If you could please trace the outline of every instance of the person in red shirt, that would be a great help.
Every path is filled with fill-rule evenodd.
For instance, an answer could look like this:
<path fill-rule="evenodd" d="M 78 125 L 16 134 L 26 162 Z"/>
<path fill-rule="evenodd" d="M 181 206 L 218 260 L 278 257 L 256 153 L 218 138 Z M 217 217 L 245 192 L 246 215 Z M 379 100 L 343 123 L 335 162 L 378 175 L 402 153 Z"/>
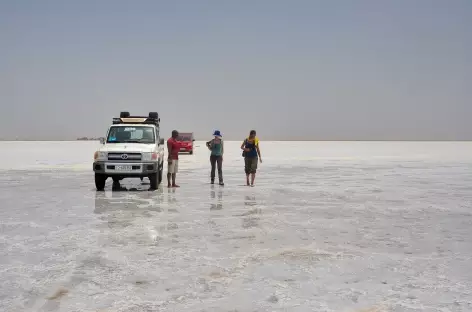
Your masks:
<path fill-rule="evenodd" d="M 177 141 L 179 134 L 177 130 L 172 130 L 172 137 L 167 140 L 168 158 L 168 174 L 167 172 L 168 187 L 180 187 L 176 183 L 176 174 L 178 171 L 178 157 L 181 145 L 179 141 Z M 172 183 L 170 182 L 172 177 Z"/>

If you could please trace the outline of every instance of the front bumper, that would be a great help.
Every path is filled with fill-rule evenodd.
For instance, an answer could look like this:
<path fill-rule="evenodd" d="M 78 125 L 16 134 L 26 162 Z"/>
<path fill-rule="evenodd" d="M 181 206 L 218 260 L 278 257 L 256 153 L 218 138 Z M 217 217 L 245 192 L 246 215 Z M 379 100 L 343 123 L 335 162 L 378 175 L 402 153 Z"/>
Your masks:
<path fill-rule="evenodd" d="M 146 177 L 159 171 L 159 162 L 128 162 L 106 161 L 95 161 L 93 164 L 93 170 L 95 173 L 102 174 L 107 176 L 120 177 Z"/>
<path fill-rule="evenodd" d="M 187 146 L 189 147 L 181 147 L 180 150 L 181 154 L 183 152 L 190 152 L 194 149 L 193 148 L 192 146 Z"/>

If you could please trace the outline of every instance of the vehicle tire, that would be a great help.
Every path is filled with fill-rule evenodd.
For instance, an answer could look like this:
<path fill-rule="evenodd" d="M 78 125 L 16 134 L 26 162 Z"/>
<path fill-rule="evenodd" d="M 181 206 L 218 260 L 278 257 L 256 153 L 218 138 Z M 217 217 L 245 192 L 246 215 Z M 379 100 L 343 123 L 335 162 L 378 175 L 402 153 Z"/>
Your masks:
<path fill-rule="evenodd" d="M 193 150 L 192 149 L 189 153 L 191 156 L 193 154 Z"/>
<path fill-rule="evenodd" d="M 120 112 L 120 118 L 128 118 L 130 115 L 130 113 L 125 111 L 124 112 Z"/>
<path fill-rule="evenodd" d="M 149 112 L 149 118 L 156 119 L 158 119 L 158 113 L 156 112 Z"/>
<path fill-rule="evenodd" d="M 155 172 L 157 173 L 154 173 L 149 176 L 150 184 L 150 189 L 152 190 L 156 190 L 158 188 L 159 184 L 159 172 Z"/>
<path fill-rule="evenodd" d="M 105 175 L 101 174 L 95 173 L 95 183 L 97 191 L 102 191 L 104 190 L 107 178 Z"/>

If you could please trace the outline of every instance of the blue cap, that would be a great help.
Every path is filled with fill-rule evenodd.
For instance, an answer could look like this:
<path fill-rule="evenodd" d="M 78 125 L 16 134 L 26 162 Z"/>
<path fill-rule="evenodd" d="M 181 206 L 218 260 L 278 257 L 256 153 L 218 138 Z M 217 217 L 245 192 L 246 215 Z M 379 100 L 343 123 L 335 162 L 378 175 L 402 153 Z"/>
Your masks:
<path fill-rule="evenodd" d="M 221 137 L 221 134 L 219 130 L 215 130 L 213 134 L 213 136 L 216 136 Z"/>

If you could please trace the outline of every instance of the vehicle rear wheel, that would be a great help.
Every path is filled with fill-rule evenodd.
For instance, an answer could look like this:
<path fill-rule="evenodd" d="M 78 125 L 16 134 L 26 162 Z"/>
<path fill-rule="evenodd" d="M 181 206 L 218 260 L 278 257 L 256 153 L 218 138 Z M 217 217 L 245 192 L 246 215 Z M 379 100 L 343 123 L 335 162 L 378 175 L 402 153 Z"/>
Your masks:
<path fill-rule="evenodd" d="M 95 173 L 95 183 L 97 191 L 103 191 L 105 187 L 107 177 L 105 175 L 101 174 Z"/>
<path fill-rule="evenodd" d="M 189 153 L 191 156 L 193 154 L 193 150 L 192 149 Z"/>
<path fill-rule="evenodd" d="M 157 173 L 154 173 L 149 176 L 150 184 L 150 189 L 152 190 L 156 190 L 158 188 L 159 184 L 159 172 L 155 172 Z"/>

